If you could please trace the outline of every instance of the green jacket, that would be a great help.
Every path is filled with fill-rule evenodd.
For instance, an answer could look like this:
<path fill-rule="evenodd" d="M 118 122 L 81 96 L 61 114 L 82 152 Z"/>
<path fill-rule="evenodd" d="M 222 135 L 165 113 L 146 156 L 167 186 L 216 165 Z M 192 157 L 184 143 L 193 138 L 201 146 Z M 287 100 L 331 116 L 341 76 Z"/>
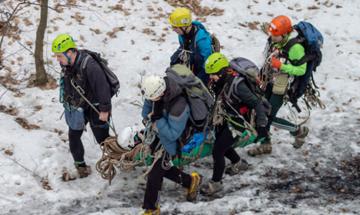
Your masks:
<path fill-rule="evenodd" d="M 285 63 L 283 63 L 280 68 L 281 71 L 290 75 L 297 76 L 301 76 L 305 74 L 306 70 L 307 63 L 305 63 L 299 66 L 295 66 L 293 65 L 289 62 Z M 305 54 L 305 50 L 303 46 L 301 44 L 297 43 L 290 48 L 288 55 L 290 60 L 298 60 L 302 58 Z M 292 37 L 291 36 L 293 35 L 290 35 L 285 43 L 277 43 L 273 44 L 273 46 L 281 50 L 283 49 L 283 48 Z"/>

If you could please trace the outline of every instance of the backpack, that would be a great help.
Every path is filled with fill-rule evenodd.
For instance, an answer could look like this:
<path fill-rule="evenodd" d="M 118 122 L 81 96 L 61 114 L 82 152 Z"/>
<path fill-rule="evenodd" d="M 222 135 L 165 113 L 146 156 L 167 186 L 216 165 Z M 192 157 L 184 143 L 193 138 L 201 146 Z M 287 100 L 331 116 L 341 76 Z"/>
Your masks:
<path fill-rule="evenodd" d="M 230 67 L 240 74 L 244 77 L 247 85 L 249 87 L 251 91 L 257 95 L 261 95 L 264 93 L 259 89 L 257 80 L 260 72 L 259 68 L 251 61 L 247 59 L 242 57 L 232 59 L 229 63 L 230 63 Z"/>
<path fill-rule="evenodd" d="M 298 36 L 292 39 L 290 39 L 283 49 L 283 53 L 293 66 L 298 66 L 307 63 L 306 73 L 302 76 L 297 76 L 292 83 L 288 92 L 290 99 L 296 102 L 304 93 L 310 83 L 310 78 L 312 79 L 312 83 L 316 89 L 317 87 L 314 81 L 313 73 L 321 63 L 322 59 L 322 55 L 321 50 L 324 40 L 321 32 L 317 29 L 309 22 L 302 21 L 292 27 L 298 32 Z M 305 56 L 298 60 L 292 60 L 288 59 L 288 53 L 291 47 L 299 42 L 304 47 L 305 51 Z"/>
<path fill-rule="evenodd" d="M 211 34 L 211 42 L 212 50 L 213 54 L 215 52 L 220 52 L 221 48 L 221 45 L 219 39 L 214 35 L 216 34 Z"/>
<path fill-rule="evenodd" d="M 166 76 L 171 79 L 175 81 L 181 88 L 186 98 L 188 104 L 190 108 L 190 118 L 192 125 L 196 128 L 202 128 L 206 125 L 208 116 L 210 115 L 210 111 L 214 103 L 214 99 L 213 98 L 208 90 L 199 78 L 195 76 L 189 68 L 184 65 L 180 64 L 176 64 L 166 70 Z"/>
<path fill-rule="evenodd" d="M 120 88 L 120 84 L 119 80 L 113 71 L 108 67 L 108 61 L 101 57 L 100 53 L 99 53 L 84 49 L 83 51 L 88 54 L 85 58 L 81 64 L 81 71 L 82 71 L 86 68 L 87 64 L 87 62 L 91 56 L 98 64 L 99 64 L 103 71 L 110 86 L 111 93 L 111 97 L 118 94 Z"/>

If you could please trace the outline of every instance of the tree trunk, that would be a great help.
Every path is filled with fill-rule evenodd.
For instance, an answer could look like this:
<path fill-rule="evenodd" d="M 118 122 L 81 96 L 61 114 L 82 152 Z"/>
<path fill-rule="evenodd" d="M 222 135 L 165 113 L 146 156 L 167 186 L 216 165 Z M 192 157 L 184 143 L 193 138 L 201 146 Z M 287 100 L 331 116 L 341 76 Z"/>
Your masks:
<path fill-rule="evenodd" d="M 48 0 L 40 0 L 41 5 L 40 20 L 39 27 L 38 25 L 36 36 L 35 54 L 34 55 L 35 59 L 36 71 L 35 85 L 37 85 L 37 86 L 46 84 L 48 81 L 47 75 L 45 70 L 43 56 L 43 50 L 44 36 L 47 25 L 48 7 Z"/>

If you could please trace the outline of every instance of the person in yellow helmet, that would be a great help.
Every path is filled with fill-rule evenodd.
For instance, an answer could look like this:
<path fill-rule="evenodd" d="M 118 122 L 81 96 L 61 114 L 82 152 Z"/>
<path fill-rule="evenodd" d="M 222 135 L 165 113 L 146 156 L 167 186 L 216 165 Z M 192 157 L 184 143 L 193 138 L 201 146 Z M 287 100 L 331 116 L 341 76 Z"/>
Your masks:
<path fill-rule="evenodd" d="M 210 83 L 209 88 L 215 93 L 216 103 L 215 112 L 213 118 L 218 120 L 212 122 L 215 129 L 215 140 L 212 154 L 214 162 L 213 173 L 211 179 L 200 187 L 200 192 L 205 195 L 213 195 L 223 189 L 222 181 L 223 173 L 234 175 L 248 169 L 248 163 L 238 155 L 233 146 L 235 142 L 236 134 L 236 129 L 241 134 L 244 130 L 244 120 L 250 121 L 251 109 L 254 109 L 256 113 L 256 128 L 259 142 L 269 136 L 266 129 L 267 119 L 267 110 L 261 97 L 257 96 L 250 86 L 250 82 L 247 76 L 243 75 L 242 71 L 255 72 L 259 70 L 256 65 L 247 59 L 243 58 L 237 58 L 229 62 L 227 58 L 221 53 L 215 52 L 207 59 L 205 65 L 206 73 L 210 75 Z M 225 157 L 229 159 L 231 163 L 226 169 L 225 167 Z"/>
<path fill-rule="evenodd" d="M 60 34 L 53 40 L 52 47 L 53 52 L 62 69 L 62 76 L 60 80 L 60 102 L 62 102 L 65 109 L 65 119 L 69 128 L 68 133 L 70 150 L 73 157 L 75 166 L 78 171 L 80 177 L 87 177 L 91 172 L 91 168 L 86 163 L 84 159 L 84 149 L 81 138 L 85 125 L 89 122 L 94 135 L 99 144 L 109 136 L 109 128 L 107 123 L 111 110 L 111 93 L 110 86 L 103 71 L 98 63 L 83 50 L 78 50 L 74 39 L 68 34 Z M 85 100 L 83 96 L 98 110 L 99 114 L 94 110 L 90 106 Z"/>
<path fill-rule="evenodd" d="M 209 55 L 213 52 L 212 49 L 212 41 L 210 33 L 206 29 L 202 23 L 198 21 L 193 21 L 192 18 L 191 11 L 186 8 L 176 8 L 170 15 L 168 20 L 174 32 L 178 33 L 178 38 L 180 46 L 171 57 L 171 61 L 170 64 L 173 65 L 178 63 L 185 64 L 192 70 L 194 74 L 202 80 L 206 86 L 208 82 L 208 76 L 205 72 L 204 64 Z"/>

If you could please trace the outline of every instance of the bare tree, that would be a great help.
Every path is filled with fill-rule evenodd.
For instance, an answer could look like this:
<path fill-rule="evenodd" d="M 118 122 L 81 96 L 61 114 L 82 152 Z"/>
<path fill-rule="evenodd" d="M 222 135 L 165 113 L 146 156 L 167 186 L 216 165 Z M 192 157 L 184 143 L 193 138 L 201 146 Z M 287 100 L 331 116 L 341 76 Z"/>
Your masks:
<path fill-rule="evenodd" d="M 47 83 L 48 81 L 46 71 L 44 66 L 43 53 L 44 36 L 47 25 L 48 9 L 48 0 L 40 0 L 41 5 L 40 16 L 40 20 L 39 25 L 37 29 L 35 47 L 35 51 L 34 55 L 35 59 L 36 73 L 35 84 L 39 86 L 39 85 L 43 85 Z"/>
<path fill-rule="evenodd" d="M 3 62 L 2 60 L 3 60 L 1 55 L 3 54 L 2 46 L 4 41 L 4 37 L 12 35 L 8 32 L 13 31 L 15 31 L 12 33 L 16 34 L 18 30 L 17 26 L 12 25 L 12 22 L 14 18 L 15 18 L 17 13 L 25 7 L 29 5 L 29 2 L 25 0 L 21 0 L 23 1 L 18 1 L 18 2 L 14 8 L 10 11 L 0 9 L 0 36 L 1 34 L 0 43 L 0 66 L 1 66 Z M 0 1 L 1 4 L 6 4 L 2 2 L 4 1 Z"/>

